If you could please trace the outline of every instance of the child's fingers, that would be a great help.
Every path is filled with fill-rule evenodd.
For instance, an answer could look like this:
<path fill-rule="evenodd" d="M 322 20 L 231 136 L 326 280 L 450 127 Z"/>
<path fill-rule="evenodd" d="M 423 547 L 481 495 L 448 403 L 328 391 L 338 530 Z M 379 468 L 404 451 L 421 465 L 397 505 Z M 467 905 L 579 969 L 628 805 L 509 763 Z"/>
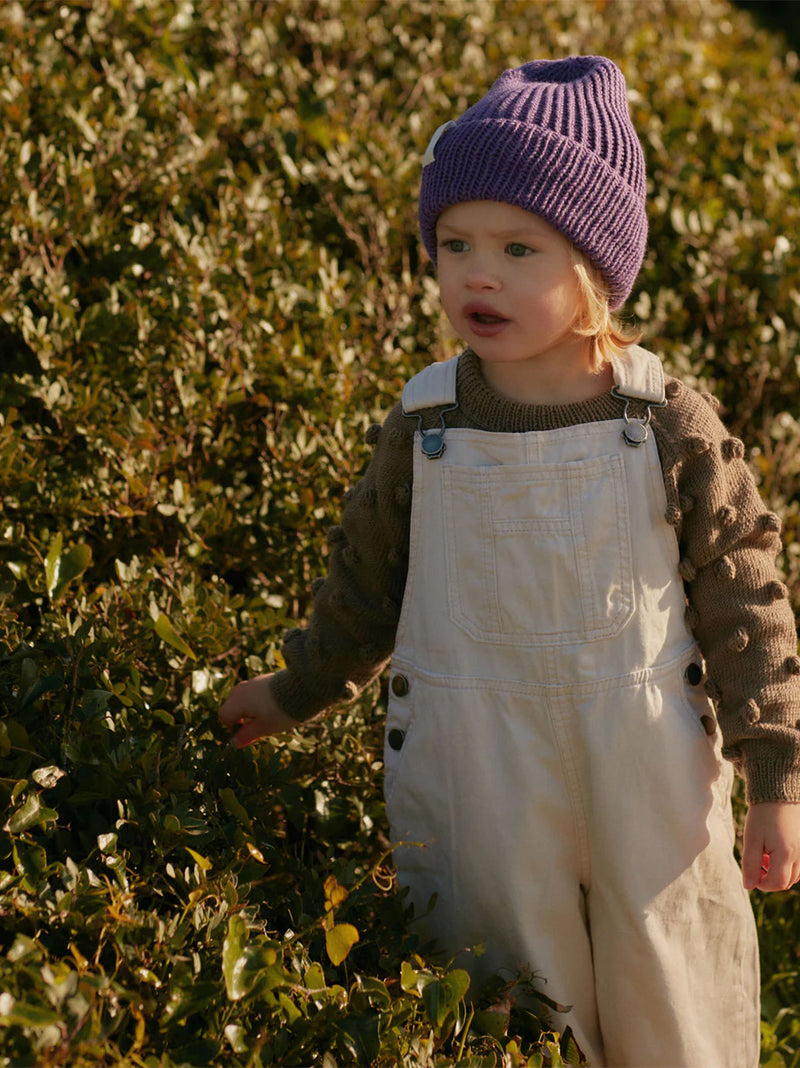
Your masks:
<path fill-rule="evenodd" d="M 768 875 L 768 864 L 763 863 L 764 854 L 761 849 L 755 847 L 749 851 L 746 847 L 742 856 L 742 864 L 743 882 L 745 889 L 750 890 L 760 885 L 762 880 Z"/>
<path fill-rule="evenodd" d="M 771 892 L 787 890 L 797 882 L 800 875 L 800 864 L 794 861 L 787 855 L 778 856 L 774 853 L 767 856 L 766 871 L 763 871 L 762 877 L 757 888 L 765 892 Z"/>
<path fill-rule="evenodd" d="M 239 698 L 237 691 L 238 687 L 234 687 L 230 694 L 220 708 L 218 714 L 220 722 L 225 726 L 232 727 L 242 720 L 243 714 L 242 702 Z"/>
<path fill-rule="evenodd" d="M 742 856 L 743 883 L 746 889 L 758 888 L 763 891 L 781 891 L 789 888 L 800 880 L 800 803 L 780 802 L 763 802 L 753 804 L 749 807 L 745 822 Z"/>
<path fill-rule="evenodd" d="M 236 684 L 220 708 L 218 715 L 221 723 L 231 729 L 258 712 L 258 693 L 253 680 Z"/>
<path fill-rule="evenodd" d="M 293 730 L 297 725 L 297 721 L 286 715 L 272 697 L 270 683 L 271 675 L 264 675 L 238 684 L 233 689 L 221 707 L 218 714 L 221 723 L 233 732 L 232 744 L 240 748 L 262 738 L 276 734 Z"/>
<path fill-rule="evenodd" d="M 231 744 L 237 748 L 243 748 L 264 737 L 264 730 L 257 720 L 253 719 L 248 719 L 241 723 L 239 730 L 235 733 L 231 739 Z"/>
<path fill-rule="evenodd" d="M 742 854 L 742 863 L 743 882 L 745 889 L 750 890 L 758 886 L 769 870 L 769 857 L 765 849 L 765 845 L 762 834 L 754 832 L 751 819 L 749 818 L 745 823 Z"/>
<path fill-rule="evenodd" d="M 219 710 L 219 721 L 232 732 L 231 744 L 239 748 L 246 746 L 256 739 L 258 729 L 257 722 L 249 712 L 246 699 L 246 693 L 241 691 L 237 692 L 238 688 L 234 689 Z"/>
<path fill-rule="evenodd" d="M 745 872 L 744 857 L 743 862 L 744 884 L 747 889 L 752 889 L 756 887 L 763 892 L 769 892 L 782 891 L 788 889 L 800 880 L 800 862 L 793 860 L 790 854 L 783 850 L 770 852 L 763 851 L 759 870 L 753 883 L 752 868 Z M 748 883 L 748 874 L 751 879 Z"/>

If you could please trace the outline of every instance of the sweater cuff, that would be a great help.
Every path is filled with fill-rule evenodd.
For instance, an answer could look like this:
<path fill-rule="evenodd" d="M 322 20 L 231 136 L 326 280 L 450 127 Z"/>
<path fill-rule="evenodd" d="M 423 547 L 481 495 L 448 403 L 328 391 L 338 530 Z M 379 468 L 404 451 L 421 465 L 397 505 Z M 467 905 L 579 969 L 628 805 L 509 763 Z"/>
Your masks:
<path fill-rule="evenodd" d="M 763 747 L 746 742 L 741 743 L 742 757 L 739 767 L 746 784 L 746 799 L 749 804 L 770 801 L 800 802 L 800 770 L 797 753 L 771 747 L 765 751 Z"/>
<path fill-rule="evenodd" d="M 274 698 L 284 713 L 299 723 L 306 722 L 340 699 L 341 695 L 331 697 L 310 691 L 296 675 L 289 670 L 285 669 L 276 673 L 270 681 L 270 688 Z"/>

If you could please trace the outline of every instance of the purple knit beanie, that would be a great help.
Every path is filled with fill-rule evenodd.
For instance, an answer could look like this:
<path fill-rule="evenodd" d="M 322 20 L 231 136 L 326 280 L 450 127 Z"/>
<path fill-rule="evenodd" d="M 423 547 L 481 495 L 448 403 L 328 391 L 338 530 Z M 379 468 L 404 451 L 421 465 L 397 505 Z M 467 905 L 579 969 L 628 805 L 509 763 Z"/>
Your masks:
<path fill-rule="evenodd" d="M 643 260 L 647 234 L 644 155 L 630 117 L 623 74 L 610 59 L 594 56 L 578 56 L 556 61 L 534 61 L 503 73 L 484 97 L 460 117 L 437 130 L 426 153 L 422 175 L 419 214 L 423 243 L 436 263 L 436 221 L 445 207 L 471 200 L 492 200 L 513 204 L 543 217 L 574 245 L 598 268 L 610 289 L 611 308 L 619 308 L 630 293 Z"/>

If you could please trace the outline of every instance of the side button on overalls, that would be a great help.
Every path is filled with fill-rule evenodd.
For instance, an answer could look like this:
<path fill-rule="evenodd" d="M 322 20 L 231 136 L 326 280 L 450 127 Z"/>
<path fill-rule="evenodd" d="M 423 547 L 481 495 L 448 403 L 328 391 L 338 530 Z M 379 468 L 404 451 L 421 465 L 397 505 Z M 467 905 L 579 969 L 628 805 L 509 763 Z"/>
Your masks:
<path fill-rule="evenodd" d="M 712 706 L 702 690 L 702 660 L 686 624 L 676 534 L 664 519 L 666 500 L 656 443 L 646 420 L 627 417 L 623 419 L 513 435 L 442 427 L 415 435 L 410 567 L 392 665 L 385 751 L 386 799 L 393 841 L 409 843 L 394 851 L 399 878 L 422 915 L 435 893 L 436 905 L 420 924 L 480 982 L 492 972 L 528 967 L 549 997 L 573 1008 L 553 1024 L 572 1027 L 591 1064 L 635 1068 L 755 1068 L 758 1061 L 758 965 L 754 920 L 733 853 L 734 835 L 730 806 L 731 766 L 722 759 Z M 617 395 L 651 404 L 663 403 L 664 377 L 657 357 L 636 347 L 614 365 Z M 427 368 L 406 386 L 405 412 L 456 405 L 456 360 Z"/>

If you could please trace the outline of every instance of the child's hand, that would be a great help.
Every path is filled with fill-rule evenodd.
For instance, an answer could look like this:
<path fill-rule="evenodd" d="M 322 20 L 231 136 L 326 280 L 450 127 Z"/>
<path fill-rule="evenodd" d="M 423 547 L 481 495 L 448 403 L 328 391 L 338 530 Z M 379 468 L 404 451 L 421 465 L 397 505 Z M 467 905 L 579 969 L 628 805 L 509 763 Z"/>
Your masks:
<path fill-rule="evenodd" d="M 747 891 L 756 887 L 763 891 L 785 891 L 800 880 L 800 803 L 778 802 L 762 802 L 751 805 L 748 810 L 745 823 L 742 864 L 744 885 Z"/>
<path fill-rule="evenodd" d="M 239 749 L 260 739 L 281 732 L 290 730 L 297 726 L 297 722 L 284 713 L 273 697 L 269 683 L 273 675 L 269 674 L 256 677 L 236 685 L 220 709 L 219 716 L 221 722 L 232 731 L 238 726 L 238 729 L 231 739 L 231 744 Z"/>

